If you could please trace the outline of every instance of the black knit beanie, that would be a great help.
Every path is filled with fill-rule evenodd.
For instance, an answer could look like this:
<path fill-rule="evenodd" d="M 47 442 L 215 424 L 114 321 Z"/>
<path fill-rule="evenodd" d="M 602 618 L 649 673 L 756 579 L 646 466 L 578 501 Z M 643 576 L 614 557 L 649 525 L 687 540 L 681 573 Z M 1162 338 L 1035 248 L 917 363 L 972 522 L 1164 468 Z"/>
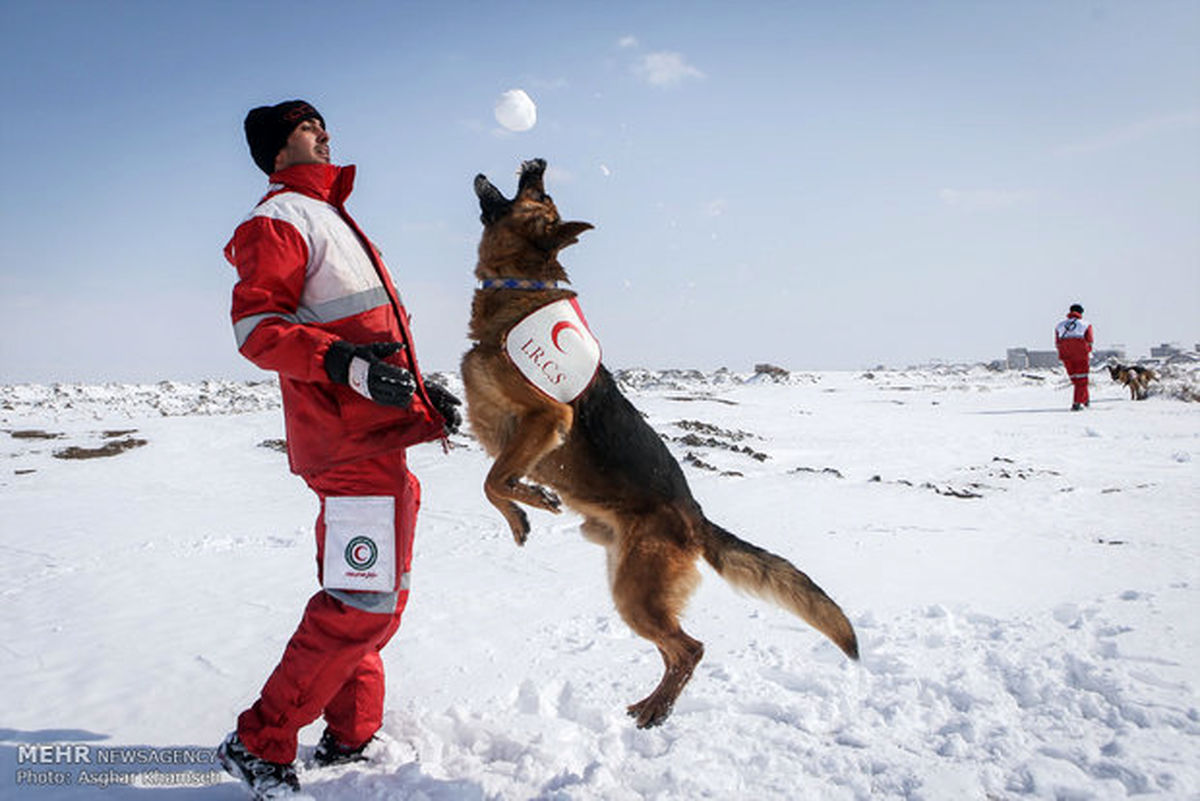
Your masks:
<path fill-rule="evenodd" d="M 1084 309 L 1082 305 L 1078 304 L 1074 304 L 1070 306 L 1069 311 L 1077 313 L 1082 314 L 1084 313 Z"/>
<path fill-rule="evenodd" d="M 292 131 L 305 119 L 318 119 L 324 127 L 324 120 L 318 111 L 310 104 L 299 99 L 282 102 L 273 106 L 260 106 L 249 111 L 244 122 L 244 129 L 253 160 L 268 176 L 274 172 L 275 159 L 281 149 L 285 146 Z"/>

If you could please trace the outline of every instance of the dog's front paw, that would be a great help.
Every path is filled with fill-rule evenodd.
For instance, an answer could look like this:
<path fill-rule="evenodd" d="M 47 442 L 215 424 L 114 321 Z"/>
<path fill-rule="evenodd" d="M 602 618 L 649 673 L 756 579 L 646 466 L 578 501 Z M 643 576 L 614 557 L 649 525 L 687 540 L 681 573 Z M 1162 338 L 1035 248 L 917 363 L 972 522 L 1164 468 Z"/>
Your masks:
<path fill-rule="evenodd" d="M 509 503 L 505 516 L 509 523 L 513 536 L 514 540 L 518 546 L 523 546 L 527 541 L 530 530 L 530 525 L 528 521 L 528 517 L 524 511 L 515 504 Z"/>
<path fill-rule="evenodd" d="M 545 510 L 560 514 L 562 504 L 561 500 L 557 494 L 547 488 L 537 485 L 532 485 L 530 489 L 539 502 L 534 504 Z"/>

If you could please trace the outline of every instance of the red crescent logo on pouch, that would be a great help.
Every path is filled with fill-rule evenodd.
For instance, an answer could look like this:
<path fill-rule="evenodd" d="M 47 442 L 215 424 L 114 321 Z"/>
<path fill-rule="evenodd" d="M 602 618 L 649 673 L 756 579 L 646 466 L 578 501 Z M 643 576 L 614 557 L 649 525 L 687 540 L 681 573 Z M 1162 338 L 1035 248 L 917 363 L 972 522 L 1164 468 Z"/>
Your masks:
<path fill-rule="evenodd" d="M 558 339 L 561 332 L 566 329 L 574 330 L 576 334 L 583 337 L 577 326 L 568 321 L 560 321 L 552 327 L 551 338 L 553 343 L 558 350 L 565 353 L 565 349 L 559 344 Z"/>
<path fill-rule="evenodd" d="M 345 558 L 347 563 L 356 570 L 366 570 L 374 565 L 378 557 L 378 548 L 374 541 L 365 536 L 356 536 L 348 544 L 345 550 Z"/>

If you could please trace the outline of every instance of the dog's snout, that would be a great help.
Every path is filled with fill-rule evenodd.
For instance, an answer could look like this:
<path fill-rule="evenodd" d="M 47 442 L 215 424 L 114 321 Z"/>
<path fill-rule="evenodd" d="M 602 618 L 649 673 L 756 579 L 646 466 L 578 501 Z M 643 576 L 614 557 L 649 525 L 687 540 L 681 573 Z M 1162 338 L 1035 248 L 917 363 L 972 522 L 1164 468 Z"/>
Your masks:
<path fill-rule="evenodd" d="M 548 162 L 541 158 L 534 158 L 534 159 L 523 161 L 521 167 L 521 172 L 522 176 L 529 174 L 543 175 Z"/>
<path fill-rule="evenodd" d="M 546 167 L 546 161 L 540 157 L 522 162 L 519 183 L 519 193 L 536 192 L 539 197 L 544 195 L 543 178 Z"/>

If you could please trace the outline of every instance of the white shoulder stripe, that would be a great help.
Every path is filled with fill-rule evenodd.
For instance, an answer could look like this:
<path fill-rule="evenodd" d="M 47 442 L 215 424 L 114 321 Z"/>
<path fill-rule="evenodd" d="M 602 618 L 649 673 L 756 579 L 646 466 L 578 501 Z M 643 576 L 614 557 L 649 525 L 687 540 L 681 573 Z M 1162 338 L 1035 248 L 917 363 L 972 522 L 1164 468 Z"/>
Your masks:
<path fill-rule="evenodd" d="M 263 201 L 251 211 L 247 218 L 262 217 L 284 221 L 299 225 L 303 224 L 310 218 L 313 211 L 321 208 L 332 209 L 329 205 L 323 202 L 294 191 L 285 191 L 277 194 Z"/>
<path fill-rule="evenodd" d="M 304 284 L 297 311 L 298 323 L 329 322 L 389 304 L 391 300 L 370 253 L 368 246 L 335 206 L 295 191 L 285 191 L 268 198 L 253 210 L 250 218 L 260 217 L 285 222 L 293 226 L 302 238 L 308 251 Z M 239 340 L 248 335 L 254 326 L 248 322 L 239 329 Z"/>

